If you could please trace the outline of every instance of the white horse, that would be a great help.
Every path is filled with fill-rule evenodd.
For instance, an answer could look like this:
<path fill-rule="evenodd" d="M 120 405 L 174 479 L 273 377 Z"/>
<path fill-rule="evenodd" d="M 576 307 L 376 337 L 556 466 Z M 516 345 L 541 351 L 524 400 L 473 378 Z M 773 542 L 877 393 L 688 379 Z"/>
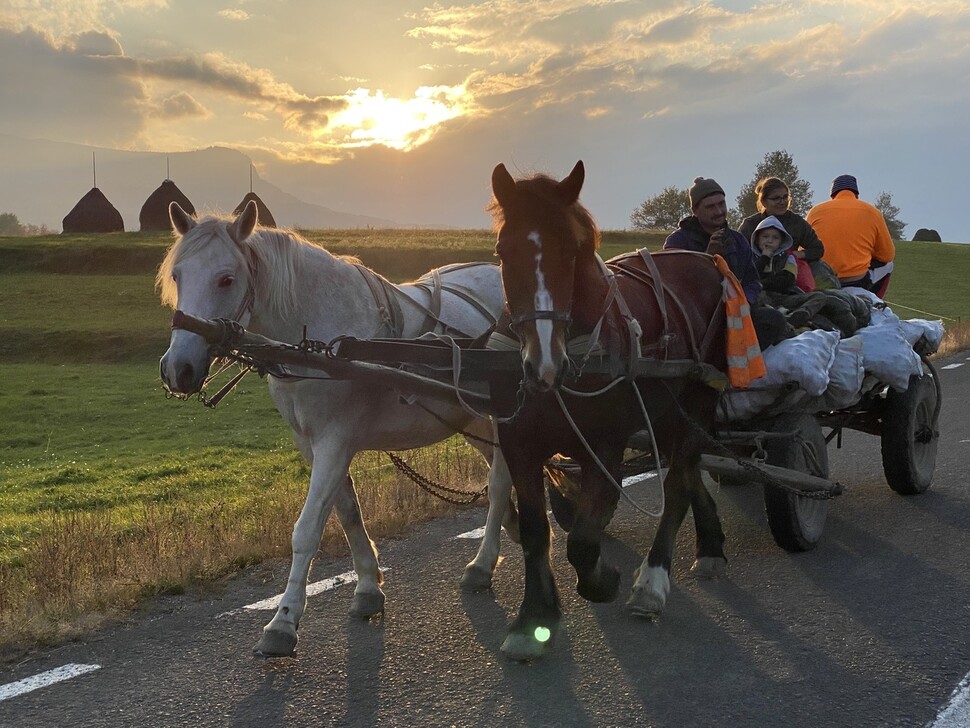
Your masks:
<path fill-rule="evenodd" d="M 304 337 L 327 342 L 342 334 L 362 338 L 399 336 L 412 339 L 433 328 L 477 336 L 486 331 L 505 305 L 501 276 L 496 265 L 451 266 L 430 273 L 418 283 L 394 286 L 349 258 L 340 258 L 288 231 L 257 227 L 257 207 L 252 200 L 236 219 L 207 216 L 197 222 L 173 202 L 169 213 L 180 238 L 172 245 L 160 267 L 156 281 L 162 302 L 198 317 L 235 319 L 248 330 L 290 344 Z M 294 371 L 314 378 L 296 379 L 269 377 L 269 390 L 278 409 L 293 431 L 297 447 L 312 467 L 307 499 L 292 532 L 292 564 L 282 601 L 253 651 L 264 656 L 292 656 L 297 642 L 297 628 L 306 607 L 306 585 L 309 569 L 331 509 L 335 509 L 351 550 L 358 581 L 350 614 L 364 619 L 383 612 L 385 598 L 376 550 L 364 527 L 354 486 L 348 469 L 356 452 L 367 450 L 399 450 L 429 445 L 453 435 L 456 427 L 483 440 L 469 439 L 490 464 L 488 484 L 489 505 L 485 533 L 476 557 L 466 566 L 460 585 L 467 590 L 488 589 L 498 558 L 502 518 L 511 529 L 516 514 L 510 504 L 511 482 L 501 451 L 485 443 L 498 441 L 491 421 L 472 417 L 458 405 L 422 400 L 410 405 L 394 389 L 348 381 L 322 379 L 320 372 Z M 159 362 L 162 382 L 173 394 L 192 394 L 200 390 L 212 359 L 203 337 L 174 328 L 168 349 Z"/>

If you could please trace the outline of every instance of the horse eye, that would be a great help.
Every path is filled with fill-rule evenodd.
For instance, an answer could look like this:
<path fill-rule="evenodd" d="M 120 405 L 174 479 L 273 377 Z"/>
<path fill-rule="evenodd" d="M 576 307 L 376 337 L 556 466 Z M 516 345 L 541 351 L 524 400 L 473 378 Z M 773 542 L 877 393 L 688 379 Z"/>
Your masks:
<path fill-rule="evenodd" d="M 178 282 L 178 278 L 177 274 L 173 273 L 171 276 L 172 280 L 176 283 Z"/>
<path fill-rule="evenodd" d="M 233 284 L 234 280 L 234 276 L 226 275 L 219 279 L 218 284 L 217 284 L 219 288 L 227 288 Z"/>

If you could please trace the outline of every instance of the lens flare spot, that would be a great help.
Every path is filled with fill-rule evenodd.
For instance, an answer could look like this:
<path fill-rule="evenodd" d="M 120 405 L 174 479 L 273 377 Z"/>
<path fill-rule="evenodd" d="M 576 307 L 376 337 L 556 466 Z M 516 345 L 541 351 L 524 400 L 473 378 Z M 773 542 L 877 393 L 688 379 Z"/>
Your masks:
<path fill-rule="evenodd" d="M 540 626 L 535 629 L 534 634 L 536 640 L 541 643 L 545 643 L 549 640 L 551 636 L 551 632 L 548 628 Z"/>

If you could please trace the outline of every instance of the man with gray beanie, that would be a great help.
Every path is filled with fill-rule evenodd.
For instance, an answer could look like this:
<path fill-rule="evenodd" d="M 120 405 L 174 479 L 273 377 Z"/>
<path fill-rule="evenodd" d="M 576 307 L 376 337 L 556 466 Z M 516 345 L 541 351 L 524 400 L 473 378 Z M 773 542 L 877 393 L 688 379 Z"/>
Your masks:
<path fill-rule="evenodd" d="M 895 251 L 893 242 L 883 215 L 876 207 L 860 199 L 857 179 L 851 175 L 841 175 L 832 180 L 831 199 L 814 206 L 805 217 L 825 246 L 823 260 L 833 268 L 843 286 L 855 286 L 874 291 L 881 297 L 888 286 L 888 274 L 891 269 Z"/>
<path fill-rule="evenodd" d="M 727 223 L 727 206 L 724 191 L 716 181 L 710 178 L 696 177 L 688 191 L 688 198 L 693 214 L 681 220 L 677 229 L 665 239 L 664 249 L 682 249 L 722 256 L 741 285 L 749 304 L 753 323 L 763 349 L 794 334 L 781 312 L 763 305 L 759 305 L 762 289 L 761 279 L 755 265 L 755 255 L 746 238 L 738 232 L 730 229 Z"/>

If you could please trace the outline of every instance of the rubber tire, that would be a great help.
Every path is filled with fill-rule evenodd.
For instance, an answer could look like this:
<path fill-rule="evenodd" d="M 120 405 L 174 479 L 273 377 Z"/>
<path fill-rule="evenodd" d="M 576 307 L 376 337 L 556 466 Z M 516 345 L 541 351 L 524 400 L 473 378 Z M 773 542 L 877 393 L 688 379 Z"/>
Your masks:
<path fill-rule="evenodd" d="M 802 552 L 814 549 L 820 540 L 829 508 L 829 500 L 807 498 L 770 485 L 764 485 L 764 502 L 769 528 L 776 543 L 788 552 Z M 829 464 L 826 442 L 820 425 L 813 415 L 801 413 L 791 413 L 776 418 L 769 429 L 774 432 L 800 432 L 807 446 L 814 451 L 818 466 L 808 461 L 802 448 L 797 442 L 790 440 L 768 440 L 766 444 L 767 463 L 824 478 L 829 477 Z"/>
<path fill-rule="evenodd" d="M 933 418 L 937 403 L 936 384 L 932 373 L 928 372 L 922 376 L 911 376 L 907 390 L 901 393 L 891 389 L 887 393 L 882 419 L 881 450 L 884 473 L 889 486 L 896 492 L 903 495 L 915 495 L 925 492 L 931 485 L 935 468 L 939 438 L 936 433 L 936 423 Z M 927 442 L 916 441 L 916 434 L 931 428 L 934 433 Z"/>

